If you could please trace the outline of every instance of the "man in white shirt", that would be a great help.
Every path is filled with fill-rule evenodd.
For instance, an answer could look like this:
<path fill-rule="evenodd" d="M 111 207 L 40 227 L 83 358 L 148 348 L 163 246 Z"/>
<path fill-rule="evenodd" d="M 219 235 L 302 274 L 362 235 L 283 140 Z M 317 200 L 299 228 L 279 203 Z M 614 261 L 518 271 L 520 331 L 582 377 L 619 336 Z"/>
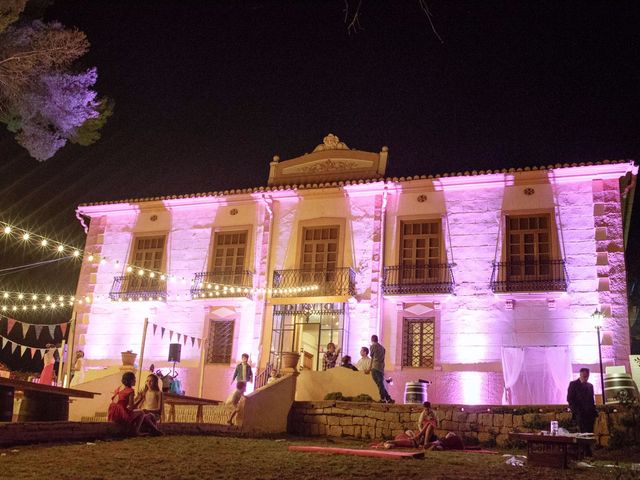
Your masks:
<path fill-rule="evenodd" d="M 355 365 L 358 370 L 366 374 L 369 374 L 371 369 L 371 359 L 368 355 L 370 350 L 366 347 L 362 347 L 360 351 L 361 357 Z"/>

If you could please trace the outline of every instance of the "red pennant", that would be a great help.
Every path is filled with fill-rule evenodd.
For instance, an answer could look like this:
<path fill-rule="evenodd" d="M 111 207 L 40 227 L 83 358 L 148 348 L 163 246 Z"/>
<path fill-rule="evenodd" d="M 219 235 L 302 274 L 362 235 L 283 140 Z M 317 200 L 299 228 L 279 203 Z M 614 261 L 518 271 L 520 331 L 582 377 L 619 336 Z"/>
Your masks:
<path fill-rule="evenodd" d="M 34 358 L 36 350 L 36 348 L 30 347 L 30 355 L 32 359 Z"/>
<path fill-rule="evenodd" d="M 63 323 L 59 325 L 61 330 L 61 331 L 63 338 L 66 334 L 68 323 Z"/>
<path fill-rule="evenodd" d="M 16 320 L 11 318 L 7 318 L 8 323 L 7 330 L 7 334 L 9 334 L 15 325 L 16 321 Z"/>

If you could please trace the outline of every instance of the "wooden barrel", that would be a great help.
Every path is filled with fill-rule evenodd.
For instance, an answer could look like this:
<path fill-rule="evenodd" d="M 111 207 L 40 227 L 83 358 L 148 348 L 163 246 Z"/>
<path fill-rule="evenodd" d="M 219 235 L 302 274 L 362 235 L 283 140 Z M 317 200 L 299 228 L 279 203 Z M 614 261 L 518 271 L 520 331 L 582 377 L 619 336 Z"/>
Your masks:
<path fill-rule="evenodd" d="M 607 404 L 612 403 L 619 403 L 619 399 L 622 397 L 627 397 L 630 401 L 634 398 L 638 399 L 638 392 L 635 383 L 630 375 L 626 373 L 617 373 L 613 374 L 606 374 L 604 378 L 604 382 L 606 401 Z"/>
<path fill-rule="evenodd" d="M 427 400 L 427 384 L 423 382 L 407 382 L 405 386 L 404 401 L 405 404 L 421 404 Z"/>

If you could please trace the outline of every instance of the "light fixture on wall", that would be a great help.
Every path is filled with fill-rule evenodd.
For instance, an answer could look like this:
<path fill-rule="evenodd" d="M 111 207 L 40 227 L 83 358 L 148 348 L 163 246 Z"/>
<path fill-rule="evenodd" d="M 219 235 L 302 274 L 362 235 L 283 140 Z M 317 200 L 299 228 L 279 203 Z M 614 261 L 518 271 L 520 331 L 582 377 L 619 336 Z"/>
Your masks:
<path fill-rule="evenodd" d="M 599 361 L 600 371 L 600 375 L 602 395 L 602 403 L 605 404 L 606 402 L 606 398 L 604 384 L 604 376 L 602 358 L 601 345 L 601 341 L 600 332 L 603 326 L 604 314 L 597 307 L 590 317 L 592 317 L 597 334 L 597 340 Z"/>

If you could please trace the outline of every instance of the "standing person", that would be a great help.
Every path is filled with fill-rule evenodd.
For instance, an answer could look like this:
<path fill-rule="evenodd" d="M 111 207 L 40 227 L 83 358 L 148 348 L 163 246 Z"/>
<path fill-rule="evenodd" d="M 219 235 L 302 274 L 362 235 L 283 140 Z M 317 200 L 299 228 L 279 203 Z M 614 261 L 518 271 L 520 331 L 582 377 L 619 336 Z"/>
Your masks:
<path fill-rule="evenodd" d="M 238 381 L 236 387 L 236 389 L 227 400 L 225 403 L 227 405 L 232 405 L 235 407 L 228 420 L 226 424 L 233 425 L 233 421 L 239 412 L 243 408 L 244 400 L 244 393 L 246 389 L 246 383 L 242 381 Z"/>
<path fill-rule="evenodd" d="M 336 350 L 336 346 L 333 342 L 327 343 L 327 350 L 323 356 L 323 370 L 327 370 L 336 367 L 337 362 L 340 353 L 340 349 Z"/>
<path fill-rule="evenodd" d="M 44 365 L 40 375 L 39 382 L 41 384 L 47 385 L 51 385 L 53 381 L 54 376 L 55 356 L 54 358 L 55 344 L 47 344 L 45 352 L 43 356 Z"/>
<path fill-rule="evenodd" d="M 391 398 L 384 385 L 384 378 L 385 356 L 386 352 L 383 346 L 378 341 L 377 335 L 372 335 L 371 340 L 370 352 L 371 356 L 371 375 L 379 390 L 380 398 L 380 402 L 385 403 L 395 403 L 393 399 Z"/>
<path fill-rule="evenodd" d="M 362 347 L 360 351 L 360 358 L 355 365 L 358 370 L 363 372 L 366 374 L 370 374 L 371 368 L 371 358 L 367 355 L 369 355 L 369 347 Z"/>
<path fill-rule="evenodd" d="M 81 349 L 76 352 L 76 357 L 71 374 L 71 379 L 70 386 L 74 386 L 85 382 L 85 366 L 84 353 Z"/>
<path fill-rule="evenodd" d="M 247 382 L 251 383 L 253 380 L 253 375 L 251 367 L 248 362 L 249 360 L 249 354 L 243 353 L 241 357 L 241 362 L 236 366 L 233 377 L 231 382 L 232 384 L 235 380 L 247 383 Z"/>
<path fill-rule="evenodd" d="M 597 414 L 595 406 L 593 385 L 588 382 L 590 371 L 588 368 L 580 368 L 579 378 L 569 383 L 567 398 L 573 417 L 577 423 L 581 433 L 592 433 L 594 429 L 594 425 Z"/>

